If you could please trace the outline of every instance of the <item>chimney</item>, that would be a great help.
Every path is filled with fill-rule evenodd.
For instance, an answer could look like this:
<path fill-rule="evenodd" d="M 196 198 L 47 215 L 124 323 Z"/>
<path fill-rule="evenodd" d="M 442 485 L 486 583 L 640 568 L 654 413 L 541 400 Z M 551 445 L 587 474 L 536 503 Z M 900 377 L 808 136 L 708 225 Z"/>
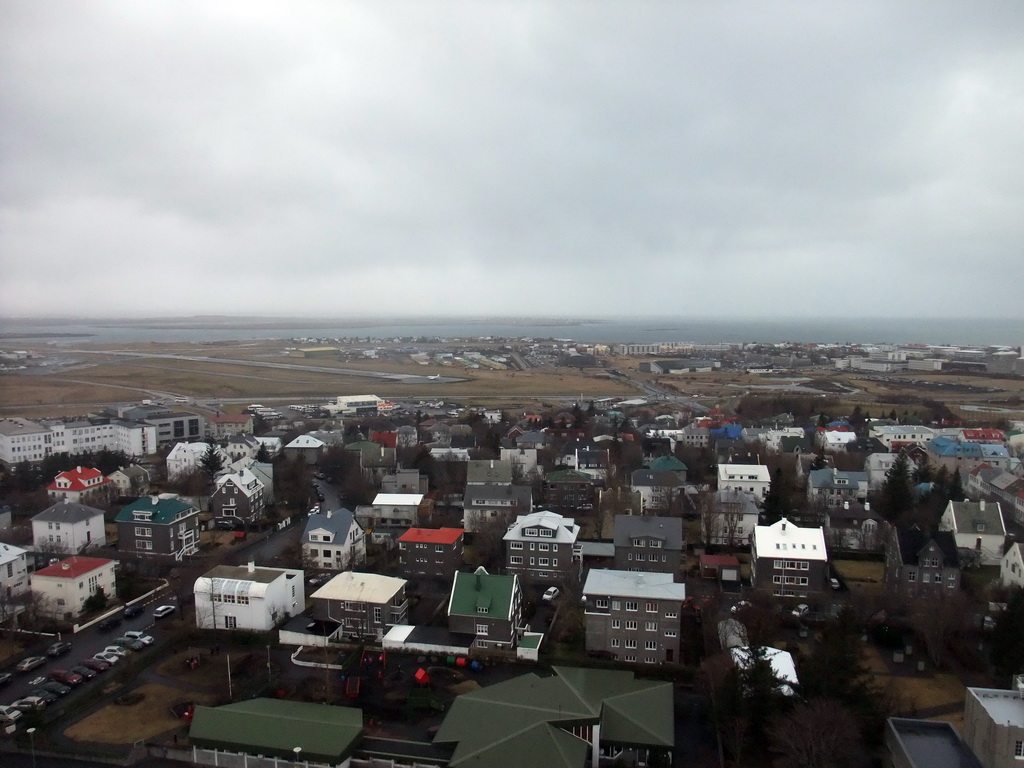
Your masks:
<path fill-rule="evenodd" d="M 71 567 L 69 563 L 65 562 L 64 561 L 61 565 L 62 570 L 66 570 L 64 571 L 70 570 Z"/>
<path fill-rule="evenodd" d="M 326 513 L 328 519 L 330 519 L 332 515 L 332 510 L 328 509 Z"/>
<path fill-rule="evenodd" d="M 870 511 L 870 502 L 866 501 L 864 503 L 864 508 L 865 512 Z"/>
<path fill-rule="evenodd" d="M 786 530 L 787 526 L 787 522 L 785 518 L 782 518 L 781 522 L 782 522 L 781 529 L 784 533 Z"/>
<path fill-rule="evenodd" d="M 849 510 L 850 506 L 848 499 L 847 501 L 844 501 L 844 508 L 845 510 Z"/>
<path fill-rule="evenodd" d="M 249 561 L 247 565 L 247 569 L 248 573 L 254 573 L 255 569 L 255 562 L 253 561 Z"/>
<path fill-rule="evenodd" d="M 986 503 L 985 500 L 980 500 L 979 504 L 980 510 L 980 511 L 984 512 L 986 507 Z"/>

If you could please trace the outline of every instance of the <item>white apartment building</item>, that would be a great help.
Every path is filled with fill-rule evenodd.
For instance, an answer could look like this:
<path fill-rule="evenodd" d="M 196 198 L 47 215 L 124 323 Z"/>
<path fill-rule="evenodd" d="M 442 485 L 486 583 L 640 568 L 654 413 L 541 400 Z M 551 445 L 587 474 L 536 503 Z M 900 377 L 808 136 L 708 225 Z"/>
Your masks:
<path fill-rule="evenodd" d="M 56 619 L 71 620 L 83 613 L 85 601 L 94 593 L 100 590 L 108 596 L 114 596 L 116 592 L 115 581 L 115 560 L 90 557 L 78 555 L 66 559 L 33 573 L 31 579 L 32 592 L 39 593 Z"/>
<path fill-rule="evenodd" d="M 300 614 L 305 609 L 304 575 L 302 570 L 256 566 L 252 561 L 245 566 L 219 565 L 197 579 L 194 586 L 196 624 L 198 628 L 259 631 L 269 631 L 286 618 Z"/>
<path fill-rule="evenodd" d="M 74 554 L 84 551 L 88 548 L 105 546 L 106 540 L 103 510 L 65 499 L 36 514 L 32 519 L 33 546 L 36 550 Z"/>
<path fill-rule="evenodd" d="M 0 543 L 0 624 L 22 609 L 18 600 L 29 592 L 29 583 L 27 557 L 27 550 L 8 544 Z"/>
<path fill-rule="evenodd" d="M 771 482 L 771 473 L 766 465 L 732 464 L 718 464 L 718 489 L 742 491 L 752 494 L 759 503 L 767 496 Z"/>
<path fill-rule="evenodd" d="M 0 419 L 0 461 L 12 464 L 25 460 L 38 461 L 52 454 L 73 454 L 102 450 L 121 451 L 130 456 L 137 457 L 151 454 L 156 451 L 156 428 L 152 425 L 115 419 L 80 420 L 71 422 L 55 421 L 33 422 L 20 417 Z"/>

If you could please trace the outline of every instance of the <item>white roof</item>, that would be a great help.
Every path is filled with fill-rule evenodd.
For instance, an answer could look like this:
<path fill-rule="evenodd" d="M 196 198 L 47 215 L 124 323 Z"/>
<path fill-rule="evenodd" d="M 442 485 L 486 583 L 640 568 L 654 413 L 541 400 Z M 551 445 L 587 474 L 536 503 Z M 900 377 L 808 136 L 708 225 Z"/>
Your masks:
<path fill-rule="evenodd" d="M 1003 724 L 1019 728 L 1024 728 L 1024 698 L 1016 690 L 979 688 L 967 688 L 968 693 L 974 697 L 996 723 Z"/>
<path fill-rule="evenodd" d="M 407 583 L 405 579 L 367 573 L 348 571 L 337 575 L 310 596 L 317 599 L 341 600 L 379 604 L 386 603 Z"/>
<path fill-rule="evenodd" d="M 800 528 L 783 518 L 770 526 L 755 526 L 754 539 L 757 558 L 792 557 L 802 559 L 828 561 L 825 543 L 823 528 Z"/>
<path fill-rule="evenodd" d="M 756 481 L 767 482 L 771 482 L 771 477 L 770 472 L 767 466 L 757 464 L 753 465 L 745 464 L 718 464 L 718 474 L 720 482 L 723 481 L 748 480 L 752 478 Z"/>
<path fill-rule="evenodd" d="M 833 431 L 826 431 L 824 434 L 824 440 L 829 444 L 836 445 L 850 443 L 856 441 L 857 437 L 856 433 L 851 432 Z"/>
<path fill-rule="evenodd" d="M 0 543 L 0 564 L 5 564 L 26 555 L 26 550 L 6 543 Z"/>
<path fill-rule="evenodd" d="M 764 647 L 763 649 L 776 677 L 780 682 L 779 689 L 785 695 L 790 696 L 797 695 L 794 686 L 799 686 L 794 660 L 791 654 L 785 651 L 770 647 Z M 730 652 L 736 665 L 745 668 L 750 664 L 750 651 L 748 646 L 730 648 Z"/>
<path fill-rule="evenodd" d="M 524 538 L 523 530 L 526 528 L 539 527 L 554 529 L 556 535 L 549 537 L 544 537 L 546 541 L 557 543 L 574 543 L 578 537 L 580 529 L 573 518 L 568 518 L 551 511 L 539 511 L 524 515 L 517 516 L 516 521 L 510 526 L 503 539 L 508 540 Z"/>
<path fill-rule="evenodd" d="M 204 442 L 196 442 L 192 443 L 178 442 L 167 455 L 167 460 L 181 458 L 183 454 L 190 454 L 197 457 L 204 455 L 209 449 L 209 444 Z"/>
<path fill-rule="evenodd" d="M 375 506 L 408 506 L 412 505 L 417 506 L 422 502 L 425 494 L 393 493 L 378 493 L 375 498 L 373 504 Z"/>
<path fill-rule="evenodd" d="M 295 449 L 318 448 L 325 446 L 324 442 L 310 435 L 299 435 L 284 448 Z"/>
<path fill-rule="evenodd" d="M 682 602 L 685 598 L 685 584 L 674 582 L 672 574 L 664 573 L 640 572 L 606 569 L 590 569 L 583 591 L 585 595 L 598 595 L 675 600 Z"/>

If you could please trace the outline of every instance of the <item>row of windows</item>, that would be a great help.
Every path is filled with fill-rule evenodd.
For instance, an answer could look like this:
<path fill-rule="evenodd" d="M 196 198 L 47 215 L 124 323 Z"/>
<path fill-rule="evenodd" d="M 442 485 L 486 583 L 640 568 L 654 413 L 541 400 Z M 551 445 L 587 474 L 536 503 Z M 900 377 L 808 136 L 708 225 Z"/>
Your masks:
<path fill-rule="evenodd" d="M 809 561 L 778 560 L 774 560 L 774 569 L 803 570 L 809 570 Z"/>
<path fill-rule="evenodd" d="M 531 556 L 529 559 L 529 565 L 531 566 L 538 565 L 542 567 L 558 567 L 558 558 L 550 558 L 544 557 L 536 558 Z M 511 565 L 522 565 L 524 561 L 523 556 L 517 556 L 513 555 L 508 558 Z"/>
<path fill-rule="evenodd" d="M 249 605 L 249 596 L 247 595 L 221 594 L 215 593 L 211 596 L 212 602 L 245 605 Z"/>
<path fill-rule="evenodd" d="M 633 639 L 626 639 L 622 645 L 627 649 L 636 649 L 638 646 L 637 641 Z M 649 650 L 654 651 L 658 650 L 658 641 L 646 641 L 644 645 L 645 650 Z M 612 648 L 616 648 L 620 647 L 620 638 L 612 638 L 610 644 Z"/>
<path fill-rule="evenodd" d="M 645 539 L 640 538 L 632 539 L 632 543 L 634 547 L 642 548 L 646 546 L 650 546 L 652 548 L 662 548 L 662 541 L 658 540 L 651 540 L 648 544 Z"/>
<path fill-rule="evenodd" d="M 923 572 L 921 575 L 921 583 L 927 584 L 929 583 L 942 584 L 942 574 L 934 574 L 934 580 L 931 573 Z M 954 588 L 957 583 L 957 576 L 954 572 L 947 576 L 947 587 Z M 917 571 L 909 571 L 907 575 L 908 582 L 916 582 L 917 578 Z"/>
<path fill-rule="evenodd" d="M 658 555 L 653 553 L 645 556 L 645 553 L 627 553 L 627 560 L 641 562 L 645 561 L 645 559 L 651 562 L 667 562 L 667 556 L 663 554 L 660 557 L 660 561 Z"/>
<path fill-rule="evenodd" d="M 782 584 L 803 586 L 807 586 L 809 583 L 808 577 L 782 576 L 775 575 L 773 578 L 773 584 Z"/>
<path fill-rule="evenodd" d="M 638 629 L 638 622 L 633 620 L 625 620 L 625 629 L 632 631 Z M 658 622 L 650 621 L 645 623 L 644 630 L 647 631 L 658 631 Z M 620 629 L 622 625 L 619 619 L 612 619 L 611 624 L 612 629 Z"/>

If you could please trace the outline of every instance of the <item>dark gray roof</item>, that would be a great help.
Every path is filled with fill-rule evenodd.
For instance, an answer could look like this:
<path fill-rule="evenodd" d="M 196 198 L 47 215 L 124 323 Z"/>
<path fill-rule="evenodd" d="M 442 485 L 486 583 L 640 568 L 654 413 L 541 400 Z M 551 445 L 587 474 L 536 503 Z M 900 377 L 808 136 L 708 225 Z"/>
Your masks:
<path fill-rule="evenodd" d="M 635 488 L 639 486 L 648 487 L 660 487 L 675 488 L 684 486 L 686 482 L 681 479 L 677 473 L 670 471 L 652 471 L 648 469 L 636 469 L 631 475 L 631 486 Z"/>
<path fill-rule="evenodd" d="M 63 500 L 40 512 L 31 519 L 35 521 L 69 523 L 75 523 L 85 521 L 104 514 L 102 510 L 78 503 Z"/>
<path fill-rule="evenodd" d="M 528 506 L 532 499 L 532 490 L 531 486 L 515 485 L 473 485 L 465 487 L 464 502 L 466 507 L 487 503 L 493 500 L 511 500 L 519 505 Z"/>
<path fill-rule="evenodd" d="M 902 563 L 906 565 L 918 565 L 920 558 L 920 554 L 930 540 L 934 541 L 943 555 L 944 567 L 954 568 L 959 567 L 959 560 L 955 538 L 952 532 L 942 531 L 935 532 L 929 535 L 917 528 L 897 532 L 900 554 Z"/>
<path fill-rule="evenodd" d="M 887 726 L 895 741 L 894 746 L 900 750 L 909 762 L 903 763 L 914 768 L 982 768 L 982 764 L 949 723 L 899 718 L 889 718 Z"/>
<path fill-rule="evenodd" d="M 681 550 L 683 545 L 682 520 L 678 518 L 642 515 L 617 515 L 615 519 L 614 532 L 614 542 L 616 546 L 629 546 L 633 538 L 646 536 L 659 538 L 663 540 L 665 549 L 674 550 Z"/>
<path fill-rule="evenodd" d="M 467 483 L 486 483 L 506 485 L 512 482 L 512 465 L 510 461 L 492 460 L 470 460 L 467 464 Z"/>
<path fill-rule="evenodd" d="M 341 508 L 336 510 L 311 514 L 303 532 L 302 540 L 307 541 L 311 531 L 321 529 L 329 531 L 337 538 L 344 537 L 354 523 L 354 514 L 346 508 Z"/>

